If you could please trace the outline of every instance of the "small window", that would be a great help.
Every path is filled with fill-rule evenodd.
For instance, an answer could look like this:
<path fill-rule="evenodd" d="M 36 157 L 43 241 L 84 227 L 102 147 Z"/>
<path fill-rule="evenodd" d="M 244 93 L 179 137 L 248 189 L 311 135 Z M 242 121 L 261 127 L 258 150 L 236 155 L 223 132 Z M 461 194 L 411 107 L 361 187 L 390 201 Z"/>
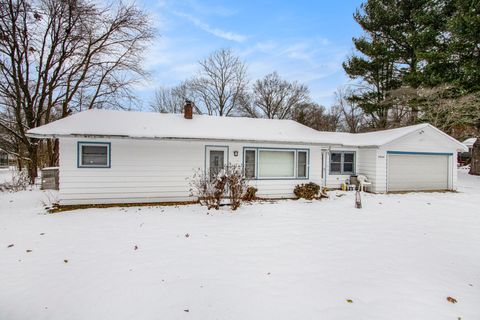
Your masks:
<path fill-rule="evenodd" d="M 0 151 L 0 167 L 7 167 L 8 165 L 8 154 L 5 152 L 1 150 Z"/>
<path fill-rule="evenodd" d="M 343 153 L 344 158 L 343 163 L 343 173 L 350 173 L 350 174 L 354 172 L 354 153 Z"/>
<path fill-rule="evenodd" d="M 256 178 L 256 150 L 245 150 L 244 158 L 245 156 L 244 165 L 244 171 L 245 177 L 249 179 L 253 179 Z"/>
<path fill-rule="evenodd" d="M 331 152 L 330 157 L 330 174 L 352 174 L 356 171 L 354 169 L 355 167 L 355 152 Z"/>
<path fill-rule="evenodd" d="M 102 168 L 106 168 L 110 167 L 110 143 L 79 143 L 79 167 Z"/>
<path fill-rule="evenodd" d="M 342 163 L 342 153 L 333 153 L 332 151 L 331 155 L 330 168 L 330 172 L 332 173 L 336 173 L 340 174 L 342 170 L 341 171 Z"/>
<path fill-rule="evenodd" d="M 307 152 L 305 151 L 298 151 L 297 156 L 297 177 L 300 178 L 306 178 L 307 176 Z"/>

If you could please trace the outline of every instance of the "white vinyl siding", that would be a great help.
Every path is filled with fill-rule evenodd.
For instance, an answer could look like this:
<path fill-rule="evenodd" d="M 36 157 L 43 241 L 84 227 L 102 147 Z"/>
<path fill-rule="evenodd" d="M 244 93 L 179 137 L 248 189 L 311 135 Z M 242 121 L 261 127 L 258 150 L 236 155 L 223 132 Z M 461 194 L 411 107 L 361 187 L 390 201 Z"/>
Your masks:
<path fill-rule="evenodd" d="M 358 149 L 356 155 L 357 165 L 357 169 L 356 174 L 361 175 L 365 175 L 372 184 L 368 191 L 376 192 L 383 191 L 381 190 L 385 185 L 386 173 L 385 169 L 381 165 L 385 160 L 385 156 L 379 156 L 377 153 L 377 149 Z"/>
<path fill-rule="evenodd" d="M 61 205 L 78 204 L 111 203 L 158 202 L 192 201 L 197 199 L 191 195 L 188 179 L 199 170 L 205 170 L 208 165 L 206 157 L 207 147 L 217 145 L 219 149 L 228 145 L 226 160 L 230 164 L 242 165 L 244 161 L 244 150 L 249 148 L 254 150 L 271 149 L 307 150 L 304 145 L 274 144 L 262 144 L 235 142 L 226 144 L 216 143 L 212 141 L 167 141 L 161 140 L 111 139 L 107 141 L 111 143 L 111 167 L 107 170 L 92 168 L 77 168 L 77 141 L 101 142 L 106 140 L 94 139 L 61 138 L 60 143 L 60 188 L 59 199 Z M 308 168 L 308 179 L 251 179 L 247 182 L 258 189 L 257 196 L 264 198 L 294 198 L 293 189 L 298 183 L 313 182 L 321 184 L 321 165 Z M 309 146 L 308 162 L 321 164 L 321 147 Z"/>

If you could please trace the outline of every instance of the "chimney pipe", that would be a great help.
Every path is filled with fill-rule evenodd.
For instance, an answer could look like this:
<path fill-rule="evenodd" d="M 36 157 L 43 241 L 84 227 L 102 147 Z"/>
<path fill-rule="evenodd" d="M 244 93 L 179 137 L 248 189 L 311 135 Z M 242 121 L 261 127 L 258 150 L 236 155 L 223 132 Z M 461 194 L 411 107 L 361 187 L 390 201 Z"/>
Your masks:
<path fill-rule="evenodd" d="M 184 118 L 187 119 L 192 119 L 193 113 L 193 103 L 191 101 L 187 100 L 185 101 L 184 110 Z"/>

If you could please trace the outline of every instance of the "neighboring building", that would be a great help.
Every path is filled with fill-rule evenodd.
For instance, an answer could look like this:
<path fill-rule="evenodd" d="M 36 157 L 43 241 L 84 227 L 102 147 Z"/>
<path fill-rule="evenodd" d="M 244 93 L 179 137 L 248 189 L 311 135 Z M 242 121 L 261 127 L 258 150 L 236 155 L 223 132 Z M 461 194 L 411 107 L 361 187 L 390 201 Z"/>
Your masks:
<path fill-rule="evenodd" d="M 7 152 L 1 149 L 0 150 L 0 168 L 8 168 L 9 166 L 9 157 Z"/>
<path fill-rule="evenodd" d="M 429 124 L 422 124 L 403 128 L 360 134 L 319 132 L 291 120 L 279 120 L 208 116 L 191 114 L 191 105 L 186 105 L 186 115 L 137 112 L 94 110 L 82 112 L 29 131 L 28 136 L 39 138 L 58 138 L 60 142 L 60 205 L 77 204 L 126 203 L 184 201 L 191 200 L 187 178 L 191 177 L 197 168 L 214 173 L 227 164 L 243 165 L 249 184 L 257 187 L 259 196 L 267 198 L 292 198 L 294 186 L 300 183 L 312 182 L 336 189 L 353 174 L 365 174 L 372 182 L 371 191 L 376 192 L 423 190 L 454 190 L 456 186 L 457 152 L 467 150 L 464 145 Z"/>
<path fill-rule="evenodd" d="M 468 148 L 468 150 L 464 152 L 460 152 L 458 155 L 458 161 L 460 165 L 467 165 L 471 163 L 472 157 L 472 152 L 473 146 L 475 143 L 477 139 L 478 138 L 469 138 L 462 142 Z"/>
<path fill-rule="evenodd" d="M 463 142 L 464 145 L 467 146 L 468 150 L 468 152 L 472 153 L 473 146 L 477 140 L 477 138 L 469 138 L 464 141 Z"/>

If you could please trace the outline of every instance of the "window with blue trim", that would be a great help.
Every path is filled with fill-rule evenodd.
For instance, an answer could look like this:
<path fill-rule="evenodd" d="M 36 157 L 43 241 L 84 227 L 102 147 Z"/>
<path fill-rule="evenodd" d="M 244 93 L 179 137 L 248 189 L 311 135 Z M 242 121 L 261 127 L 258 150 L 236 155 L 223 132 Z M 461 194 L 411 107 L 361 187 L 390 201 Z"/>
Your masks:
<path fill-rule="evenodd" d="M 244 174 L 246 178 L 250 179 L 254 179 L 256 176 L 256 149 L 246 149 L 244 155 Z"/>
<path fill-rule="evenodd" d="M 308 150 L 303 150 L 275 148 L 246 148 L 244 151 L 244 174 L 247 179 L 304 179 L 308 178 Z"/>
<path fill-rule="evenodd" d="M 79 142 L 78 149 L 78 163 L 79 167 L 84 168 L 110 168 L 110 143 L 99 143 Z"/>
<path fill-rule="evenodd" d="M 330 174 L 353 174 L 355 171 L 355 152 L 340 151 L 330 152 Z"/>
<path fill-rule="evenodd" d="M 308 156 L 307 151 L 298 151 L 297 154 L 297 177 L 300 178 L 306 178 L 307 176 L 307 160 Z"/>

